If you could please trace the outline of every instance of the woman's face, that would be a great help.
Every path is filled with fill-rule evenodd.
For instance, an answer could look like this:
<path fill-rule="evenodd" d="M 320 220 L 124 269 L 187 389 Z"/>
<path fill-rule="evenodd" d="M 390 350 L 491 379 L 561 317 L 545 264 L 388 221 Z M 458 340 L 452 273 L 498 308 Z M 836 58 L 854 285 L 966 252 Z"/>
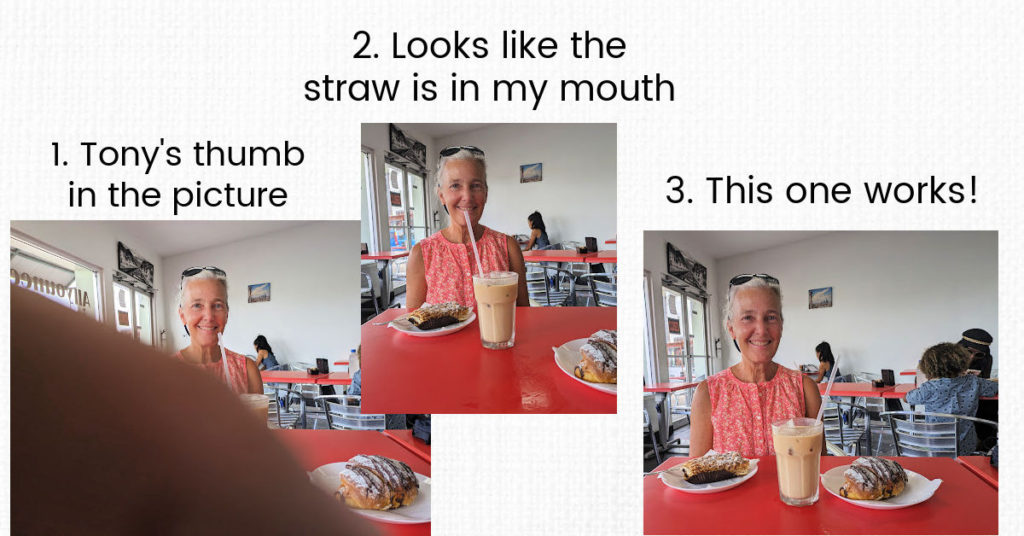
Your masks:
<path fill-rule="evenodd" d="M 458 159 L 445 162 L 444 180 L 439 193 L 440 200 L 447 208 L 453 222 L 457 225 L 463 227 L 467 226 L 462 210 L 468 210 L 472 224 L 476 224 L 481 218 L 487 199 L 486 180 L 482 166 L 476 160 Z"/>
<path fill-rule="evenodd" d="M 226 298 L 226 290 L 222 281 L 215 279 L 197 279 L 186 282 L 179 312 L 179 316 L 182 322 L 188 329 L 192 342 L 202 347 L 217 345 L 218 341 L 217 335 L 223 332 L 228 318 L 228 310 Z"/>
<path fill-rule="evenodd" d="M 783 326 L 780 301 L 772 290 L 765 288 L 740 289 L 734 297 L 732 316 L 727 325 L 730 336 L 737 341 L 744 360 L 760 364 L 771 362 L 777 351 L 781 338 Z"/>

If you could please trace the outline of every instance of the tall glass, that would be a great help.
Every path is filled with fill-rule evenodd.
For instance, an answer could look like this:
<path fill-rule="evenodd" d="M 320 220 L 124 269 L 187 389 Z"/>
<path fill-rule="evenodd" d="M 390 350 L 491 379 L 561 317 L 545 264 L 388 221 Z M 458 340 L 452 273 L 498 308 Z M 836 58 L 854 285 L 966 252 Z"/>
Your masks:
<path fill-rule="evenodd" d="M 269 407 L 270 399 L 268 395 L 262 394 L 255 394 L 248 393 L 240 395 L 243 405 L 252 412 L 255 417 L 266 427 L 269 421 Z"/>
<path fill-rule="evenodd" d="M 482 276 L 473 275 L 474 290 L 477 307 L 478 321 L 482 346 L 489 349 L 506 349 L 514 347 L 515 337 L 515 316 L 518 293 L 518 272 L 491 272 Z"/>
<path fill-rule="evenodd" d="M 814 504 L 819 499 L 819 486 L 820 460 L 823 443 L 823 423 L 814 419 L 802 417 L 777 421 L 772 424 L 773 442 L 776 456 L 780 499 L 786 504 L 794 506 L 805 506 Z"/>

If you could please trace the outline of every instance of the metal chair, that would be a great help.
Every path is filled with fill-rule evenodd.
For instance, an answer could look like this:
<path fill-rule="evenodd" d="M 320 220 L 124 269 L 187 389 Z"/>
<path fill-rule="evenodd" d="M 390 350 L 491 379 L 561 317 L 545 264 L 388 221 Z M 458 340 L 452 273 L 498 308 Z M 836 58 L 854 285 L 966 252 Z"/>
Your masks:
<path fill-rule="evenodd" d="M 866 445 L 867 456 L 872 456 L 872 421 L 867 415 L 867 410 L 862 406 L 853 403 L 841 401 L 823 401 L 826 405 L 822 418 L 826 440 L 840 448 L 845 453 L 842 455 L 861 455 L 862 444 Z M 859 415 L 860 421 L 856 422 Z"/>
<path fill-rule="evenodd" d="M 361 396 L 355 395 L 322 395 L 314 398 L 322 408 L 326 417 L 328 429 L 353 430 L 384 430 L 386 426 L 386 416 L 382 414 L 362 414 L 361 409 Z"/>
<path fill-rule="evenodd" d="M 930 412 L 893 411 L 881 413 L 883 417 L 888 419 L 893 435 L 898 456 L 927 457 L 957 457 L 961 455 L 958 438 L 968 423 L 983 423 L 992 426 L 998 431 L 998 422 L 968 416 Z M 926 422 L 927 417 L 949 419 L 941 422 Z M 962 453 L 968 455 L 973 453 Z"/>
<path fill-rule="evenodd" d="M 576 280 L 571 272 L 552 266 L 534 264 L 527 271 L 527 289 L 531 301 L 543 306 L 564 306 L 574 303 L 576 290 Z"/>
<path fill-rule="evenodd" d="M 370 309 L 368 302 L 372 304 L 372 308 L 375 316 L 380 314 L 380 306 L 373 285 L 372 279 L 369 274 L 360 271 L 361 281 L 361 311 L 364 316 L 368 316 Z"/>
<path fill-rule="evenodd" d="M 595 305 L 607 307 L 617 307 L 617 289 L 616 274 L 596 273 L 589 273 L 578 276 L 580 280 L 588 286 L 590 290 L 590 294 L 594 299 Z"/>
<path fill-rule="evenodd" d="M 658 449 L 658 444 L 656 436 L 656 428 L 657 424 L 650 417 L 646 408 L 643 410 L 643 414 L 645 435 L 647 435 L 651 442 L 653 453 L 658 465 L 662 464 L 662 460 Z M 647 458 L 647 451 L 645 451 L 644 458 Z"/>

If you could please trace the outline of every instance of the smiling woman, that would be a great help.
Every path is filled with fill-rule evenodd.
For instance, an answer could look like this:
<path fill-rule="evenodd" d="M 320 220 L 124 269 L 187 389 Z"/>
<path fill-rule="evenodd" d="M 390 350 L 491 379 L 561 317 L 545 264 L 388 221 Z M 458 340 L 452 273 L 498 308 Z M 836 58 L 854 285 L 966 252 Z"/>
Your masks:
<path fill-rule="evenodd" d="M 691 417 L 690 456 L 700 456 L 712 448 L 718 452 L 737 451 L 747 458 L 774 455 L 771 422 L 796 417 L 815 417 L 821 404 L 818 388 L 813 379 L 773 362 L 783 331 L 782 300 L 778 279 L 766 274 L 744 274 L 731 279 L 725 310 L 726 329 L 741 353 L 741 362 L 710 377 L 698 386 L 693 402 Z"/>
<path fill-rule="evenodd" d="M 220 336 L 223 332 L 228 319 L 227 282 L 225 271 L 215 267 L 193 267 L 183 271 L 181 279 L 178 314 L 190 338 L 190 345 L 174 355 L 183 361 L 198 366 L 222 379 L 235 393 L 262 393 L 262 379 L 254 361 L 220 346 Z"/>

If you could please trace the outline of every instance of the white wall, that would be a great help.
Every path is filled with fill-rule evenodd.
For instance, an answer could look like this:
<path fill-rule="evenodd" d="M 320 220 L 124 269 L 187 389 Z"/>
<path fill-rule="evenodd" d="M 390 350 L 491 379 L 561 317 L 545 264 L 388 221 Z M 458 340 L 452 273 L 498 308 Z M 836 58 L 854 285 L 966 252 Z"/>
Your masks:
<path fill-rule="evenodd" d="M 116 326 L 113 302 L 113 275 L 118 269 L 117 242 L 121 241 L 135 253 L 154 264 L 154 284 L 159 288 L 163 271 L 160 258 L 148 248 L 145 242 L 131 233 L 129 222 L 79 221 L 11 221 L 11 231 L 18 231 L 46 245 L 69 254 L 101 268 L 101 279 L 99 285 L 102 291 L 103 321 L 112 327 Z M 166 327 L 163 303 L 164 292 L 156 291 L 152 308 L 155 314 L 154 325 L 154 340 L 159 342 L 159 332 Z"/>
<path fill-rule="evenodd" d="M 696 260 L 708 268 L 708 292 L 712 294 L 707 303 L 707 317 L 710 329 L 709 345 L 712 357 L 712 369 L 716 372 L 722 369 L 716 349 L 715 340 L 723 339 L 720 310 L 715 294 L 717 287 L 718 275 L 714 269 L 714 260 L 709 254 L 686 244 L 686 232 L 666 231 L 646 231 L 644 235 L 644 268 L 650 272 L 655 299 L 652 304 L 653 316 L 655 320 L 654 343 L 657 354 L 658 381 L 668 381 L 667 364 L 664 304 L 662 297 L 661 274 L 667 274 L 667 243 L 671 243 L 677 248 L 687 253 L 687 256 Z"/>
<path fill-rule="evenodd" d="M 511 123 L 491 126 L 437 139 L 436 146 L 473 145 L 485 151 L 487 159 L 489 195 L 482 221 L 487 226 L 508 234 L 528 234 L 527 216 L 535 210 L 540 210 L 552 243 L 563 241 L 583 242 L 585 235 L 598 238 L 599 247 L 604 248 L 604 241 L 616 237 L 616 124 L 521 124 Z M 523 184 L 519 182 L 520 164 L 543 163 L 543 181 Z"/>
<path fill-rule="evenodd" d="M 337 221 L 312 223 L 224 245 L 163 258 L 164 269 L 163 288 L 169 289 L 164 311 L 168 318 L 172 344 L 175 350 L 188 346 L 188 338 L 177 316 L 177 293 L 181 271 L 192 266 L 218 266 L 229 275 L 229 320 L 224 334 L 226 347 L 242 354 L 254 354 L 252 342 L 259 333 L 265 335 L 282 363 L 299 361 L 313 363 L 316 357 L 326 358 L 331 362 L 348 355 L 359 343 L 359 293 L 357 247 L 359 231 L 357 221 Z M 247 303 L 247 285 L 271 282 L 271 298 L 269 302 Z"/>
<path fill-rule="evenodd" d="M 990 331 L 995 339 L 993 369 L 998 368 L 997 283 L 998 242 L 996 232 L 836 232 L 784 246 L 720 259 L 715 265 L 716 279 L 715 294 L 720 303 L 731 277 L 740 273 L 766 272 L 780 278 L 783 294 L 784 334 L 775 361 L 792 368 L 793 363 L 815 363 L 814 347 L 823 340 L 828 341 L 837 355 L 842 355 L 841 372 L 863 371 L 877 373 L 884 367 L 898 371 L 915 367 L 925 347 L 944 341 L 956 342 L 965 329 L 977 327 Z M 832 286 L 834 307 L 810 310 L 807 305 L 808 289 Z M 727 366 L 738 362 L 739 356 L 730 344 L 724 344 Z"/>

